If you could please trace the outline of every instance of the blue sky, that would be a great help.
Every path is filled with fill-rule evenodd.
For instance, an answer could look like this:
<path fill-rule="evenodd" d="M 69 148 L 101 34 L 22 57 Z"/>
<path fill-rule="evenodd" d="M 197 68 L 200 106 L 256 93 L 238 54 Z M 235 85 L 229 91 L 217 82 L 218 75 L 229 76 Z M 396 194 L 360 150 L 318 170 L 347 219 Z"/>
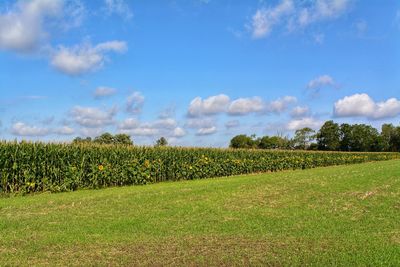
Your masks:
<path fill-rule="evenodd" d="M 95 136 L 105 131 L 130 134 L 136 144 L 153 144 L 158 137 L 165 136 L 172 145 L 226 146 L 232 136 L 241 133 L 263 135 L 283 134 L 291 136 L 297 128 L 308 127 L 318 129 L 324 121 L 332 119 L 338 122 L 367 123 L 377 127 L 384 123 L 400 124 L 400 4 L 397 0 L 322 0 L 218 1 L 214 0 L 150 1 L 106 0 L 87 1 L 79 0 L 8 0 L 0 2 L 0 139 L 68 141 L 77 136 Z"/>

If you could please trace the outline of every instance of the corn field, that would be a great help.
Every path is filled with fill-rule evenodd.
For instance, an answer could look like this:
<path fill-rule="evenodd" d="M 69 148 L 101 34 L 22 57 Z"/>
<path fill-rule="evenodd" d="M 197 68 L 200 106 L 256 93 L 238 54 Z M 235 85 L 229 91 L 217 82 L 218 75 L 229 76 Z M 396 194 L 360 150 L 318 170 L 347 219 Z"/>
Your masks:
<path fill-rule="evenodd" d="M 100 188 L 112 186 L 137 185 L 166 181 L 188 180 L 263 172 L 270 172 L 293 169 L 303 169 L 324 166 L 359 163 L 373 161 L 396 159 L 400 158 L 400 153 L 357 153 L 327 152 L 289 151 L 254 150 L 242 150 L 199 148 L 144 147 L 122 146 L 56 144 L 20 142 L 0 142 L 0 193 L 28 193 L 48 191 L 54 192 L 71 191 L 86 188 Z"/>

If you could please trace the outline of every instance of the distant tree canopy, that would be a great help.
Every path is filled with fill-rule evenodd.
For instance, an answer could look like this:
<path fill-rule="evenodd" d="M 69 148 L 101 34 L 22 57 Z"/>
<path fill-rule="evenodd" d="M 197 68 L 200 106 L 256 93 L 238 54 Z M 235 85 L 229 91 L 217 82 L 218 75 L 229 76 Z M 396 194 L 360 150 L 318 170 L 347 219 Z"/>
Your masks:
<path fill-rule="evenodd" d="M 104 144 L 125 145 L 133 145 L 133 141 L 132 141 L 130 136 L 126 134 L 119 134 L 113 135 L 109 133 L 104 133 L 92 139 L 89 137 L 86 138 L 76 137 L 73 141 L 74 144 L 85 143 L 89 143 Z"/>
<path fill-rule="evenodd" d="M 310 128 L 306 127 L 307 128 L 300 129 L 295 131 L 295 135 L 292 141 L 293 141 L 294 148 L 303 150 L 308 149 L 311 145 L 312 142 L 315 138 L 315 131 Z"/>
<path fill-rule="evenodd" d="M 246 135 L 238 135 L 234 137 L 233 137 L 230 142 L 230 147 L 233 148 L 254 148 L 267 149 L 289 149 L 290 147 L 290 141 L 288 138 L 279 136 L 271 136 L 273 137 L 265 136 L 257 139 L 255 135 L 248 136 Z"/>
<path fill-rule="evenodd" d="M 162 137 L 160 138 L 156 141 L 156 142 L 155 146 L 159 147 L 163 146 L 167 146 L 168 144 L 168 140 L 167 142 L 166 138 Z"/>
<path fill-rule="evenodd" d="M 241 135 L 240 135 L 233 137 L 230 143 L 230 147 L 233 148 L 256 148 L 257 146 L 257 142 L 253 136 Z"/>
<path fill-rule="evenodd" d="M 345 123 L 340 125 L 331 120 L 324 123 L 320 129 L 316 132 L 310 128 L 303 128 L 296 131 L 293 138 L 278 136 L 264 136 L 257 139 L 255 135 L 249 136 L 241 134 L 232 138 L 230 144 L 230 148 L 248 148 L 271 149 L 290 149 L 313 150 L 338 151 L 345 151 L 376 152 L 380 151 L 393 152 L 400 152 L 400 126 L 396 127 L 391 124 L 383 124 L 380 132 L 372 126 L 363 124 L 349 124 Z"/>

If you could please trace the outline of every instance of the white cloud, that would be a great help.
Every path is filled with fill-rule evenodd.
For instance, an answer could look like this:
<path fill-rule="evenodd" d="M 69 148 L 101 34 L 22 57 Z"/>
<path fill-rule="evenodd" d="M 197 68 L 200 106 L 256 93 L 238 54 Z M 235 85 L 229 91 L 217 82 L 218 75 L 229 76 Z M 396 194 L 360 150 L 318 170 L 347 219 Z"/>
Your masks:
<path fill-rule="evenodd" d="M 311 5 L 307 7 L 301 7 L 296 15 L 292 20 L 289 27 L 293 28 L 300 27 L 304 27 L 316 22 L 336 18 L 340 16 L 347 11 L 350 6 L 351 0 L 318 0 Z"/>
<path fill-rule="evenodd" d="M 105 4 L 107 13 L 110 15 L 115 14 L 120 16 L 126 20 L 129 20 L 133 18 L 133 13 L 128 4 L 123 0 L 105 0 Z"/>
<path fill-rule="evenodd" d="M 320 89 L 324 87 L 332 86 L 336 86 L 336 82 L 335 81 L 331 76 L 327 75 L 322 75 L 320 76 L 315 78 L 308 83 L 307 86 L 308 89 L 312 89 L 316 90 Z"/>
<path fill-rule="evenodd" d="M 282 0 L 277 6 L 270 8 L 264 8 L 258 9 L 252 18 L 252 34 L 253 38 L 261 38 L 269 35 L 273 28 L 276 24 L 280 23 L 281 19 L 294 11 L 294 4 L 292 0 Z"/>
<path fill-rule="evenodd" d="M 55 134 L 62 135 L 71 135 L 75 133 L 75 130 L 72 128 L 67 126 L 63 126 L 63 127 L 58 128 L 53 131 Z"/>
<path fill-rule="evenodd" d="M 211 126 L 213 127 L 202 128 L 198 129 L 198 132 L 197 130 L 196 135 L 200 136 L 209 135 L 215 134 L 217 131 L 217 130 L 216 126 Z"/>
<path fill-rule="evenodd" d="M 88 137 L 86 136 L 95 137 L 100 135 L 105 132 L 104 131 L 102 128 L 88 128 L 84 127 L 86 128 L 82 128 L 80 131 L 83 136 Z"/>
<path fill-rule="evenodd" d="M 232 120 L 228 121 L 225 123 L 225 127 L 228 129 L 235 128 L 239 126 L 240 125 L 240 121 L 238 120 Z"/>
<path fill-rule="evenodd" d="M 189 128 L 199 129 L 200 128 L 209 128 L 215 126 L 215 122 L 213 119 L 207 118 L 191 118 L 186 121 L 185 126 Z"/>
<path fill-rule="evenodd" d="M 66 29 L 73 27 L 79 26 L 83 18 L 85 9 L 82 3 L 78 0 L 71 1 L 59 0 L 18 0 L 10 8 L 0 15 L 0 49 L 9 50 L 24 53 L 32 52 L 39 48 L 44 41 L 50 38 L 50 33 L 48 28 L 56 26 Z"/>
<path fill-rule="evenodd" d="M 133 118 L 128 118 L 123 121 L 123 122 L 118 125 L 119 129 L 124 130 L 129 130 L 134 129 L 138 127 L 139 127 L 140 123 L 137 119 Z"/>
<path fill-rule="evenodd" d="M 291 116 L 295 118 L 302 117 L 307 116 L 305 115 L 309 114 L 309 107 L 305 106 L 297 106 L 293 108 L 290 114 Z"/>
<path fill-rule="evenodd" d="M 292 131 L 308 127 L 312 129 L 317 129 L 324 123 L 322 122 L 310 117 L 305 117 L 307 118 L 295 119 L 291 121 L 286 125 L 286 129 Z"/>
<path fill-rule="evenodd" d="M 228 110 L 228 114 L 233 115 L 248 115 L 246 114 L 261 112 L 265 110 L 265 104 L 263 100 L 259 97 L 254 97 L 250 98 L 240 98 L 235 100 L 230 103 Z"/>
<path fill-rule="evenodd" d="M 133 114 L 137 114 L 141 113 L 144 103 L 145 99 L 143 95 L 139 92 L 134 92 L 127 98 L 126 107 L 126 111 L 129 113 Z"/>
<path fill-rule="evenodd" d="M 63 8 L 63 18 L 61 24 L 61 28 L 65 30 L 68 30 L 72 28 L 79 27 L 82 23 L 87 14 L 87 12 L 85 6 L 82 1 L 84 0 L 69 0 L 71 1 L 62 0 L 65 2 L 65 6 Z"/>
<path fill-rule="evenodd" d="M 114 117 L 118 111 L 115 107 L 108 110 L 103 110 L 98 108 L 92 107 L 83 107 L 77 106 L 72 109 L 70 113 L 74 121 L 78 124 L 84 127 L 91 128 L 96 128 L 103 127 L 109 125 L 114 124 L 113 116 Z"/>
<path fill-rule="evenodd" d="M 172 117 L 174 117 L 176 112 L 176 106 L 173 104 L 170 105 L 162 110 L 161 111 L 158 116 L 160 119 L 164 119 Z"/>
<path fill-rule="evenodd" d="M 221 94 L 220 95 L 212 96 L 207 98 L 203 100 L 201 97 L 197 97 L 191 101 L 191 102 L 188 109 L 188 115 L 192 117 L 194 117 L 204 115 L 213 115 L 222 112 L 226 111 L 230 101 L 230 99 L 227 95 Z"/>
<path fill-rule="evenodd" d="M 177 123 L 175 119 L 169 118 L 164 118 L 166 119 L 161 119 L 157 120 L 151 124 L 153 128 L 168 129 L 175 129 L 177 127 Z"/>
<path fill-rule="evenodd" d="M 133 129 L 132 129 L 127 132 L 125 132 L 133 136 L 154 136 L 159 135 L 159 129 L 148 127 L 141 127 Z"/>
<path fill-rule="evenodd" d="M 269 112 L 280 113 L 285 111 L 289 105 L 297 102 L 297 98 L 292 96 L 285 96 L 283 97 L 271 102 L 266 106 L 266 110 Z"/>
<path fill-rule="evenodd" d="M 20 136 L 44 136 L 49 134 L 50 132 L 51 131 L 47 128 L 43 128 L 26 124 L 22 122 L 17 122 L 12 125 L 11 132 L 13 135 Z"/>
<path fill-rule="evenodd" d="M 256 97 L 241 98 L 231 101 L 227 95 L 221 94 L 222 95 L 212 96 L 203 100 L 200 96 L 191 101 L 188 111 L 189 117 L 198 117 L 217 114 L 222 113 L 226 113 L 233 116 L 239 116 L 248 115 L 252 113 L 265 113 L 269 112 L 280 113 L 286 110 L 289 105 L 296 102 L 298 100 L 292 96 L 286 96 L 270 102 L 265 102 L 261 97 L 255 96 Z"/>
<path fill-rule="evenodd" d="M 118 91 L 114 88 L 102 86 L 101 86 L 97 88 L 96 89 L 94 93 L 94 97 L 98 99 L 99 98 L 100 98 L 113 95 Z"/>
<path fill-rule="evenodd" d="M 51 65 L 60 71 L 66 74 L 73 75 L 79 75 L 88 72 L 94 71 L 100 69 L 104 65 L 107 60 L 106 53 L 111 52 L 124 53 L 127 49 L 127 43 L 120 41 L 108 41 L 110 42 L 101 43 L 93 47 L 91 44 L 86 42 L 80 45 L 69 47 L 60 46 L 52 53 L 51 58 Z"/>
<path fill-rule="evenodd" d="M 334 105 L 334 114 L 339 117 L 365 117 L 371 119 L 379 119 L 390 118 L 395 117 L 400 115 L 400 100 L 395 98 L 391 98 L 385 101 L 381 102 L 375 102 L 369 95 L 365 94 L 356 94 L 351 96 L 347 96 L 342 99 L 338 100 Z"/>
<path fill-rule="evenodd" d="M 161 119 L 151 122 L 141 122 L 134 118 L 128 118 L 119 124 L 118 127 L 121 133 L 125 133 L 134 136 L 145 136 L 149 137 L 154 136 L 162 136 L 180 138 L 187 134 L 182 128 L 178 127 L 178 123 L 174 119 L 170 118 Z"/>
<path fill-rule="evenodd" d="M 3 14 L 0 14 L 0 48 L 8 50 L 14 50 L 20 52 L 29 52 L 36 48 L 41 41 L 46 38 L 47 34 L 43 28 L 44 19 L 47 17 L 57 16 L 61 11 L 63 4 L 62 0 L 33 0 L 31 1 L 18 1 L 11 10 Z"/>
<path fill-rule="evenodd" d="M 353 0 L 327 0 L 305 1 L 281 0 L 276 6 L 267 8 L 261 8 L 256 11 L 252 18 L 252 22 L 250 27 L 253 38 L 257 39 L 267 37 L 271 32 L 273 28 L 281 24 L 286 26 L 286 27 L 290 32 L 299 28 L 304 28 L 311 24 L 321 21 L 338 18 L 346 12 L 349 8 L 350 4 Z"/>
<path fill-rule="evenodd" d="M 186 131 L 182 128 L 180 127 L 176 127 L 173 132 L 172 136 L 178 138 L 182 137 L 186 135 Z"/>

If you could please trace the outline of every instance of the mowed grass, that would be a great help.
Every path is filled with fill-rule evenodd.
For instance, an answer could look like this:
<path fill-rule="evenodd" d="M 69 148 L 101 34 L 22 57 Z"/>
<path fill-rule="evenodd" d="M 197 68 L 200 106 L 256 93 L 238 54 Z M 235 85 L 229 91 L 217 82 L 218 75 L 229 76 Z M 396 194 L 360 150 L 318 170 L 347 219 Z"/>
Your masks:
<path fill-rule="evenodd" d="M 263 265 L 282 266 L 302 266 L 306 265 L 325 266 L 400 266 L 400 160 L 304 170 L 191 181 L 162 183 L 153 185 L 79 191 L 70 193 L 48 194 L 0 199 L 0 266 L 71 265 L 114 265 L 233 266 Z"/>

